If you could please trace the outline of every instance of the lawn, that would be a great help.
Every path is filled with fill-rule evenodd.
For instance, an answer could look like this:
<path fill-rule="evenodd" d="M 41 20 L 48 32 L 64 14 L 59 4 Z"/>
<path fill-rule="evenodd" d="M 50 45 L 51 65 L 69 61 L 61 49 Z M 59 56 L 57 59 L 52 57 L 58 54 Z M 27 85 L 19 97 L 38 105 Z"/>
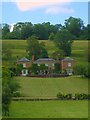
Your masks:
<path fill-rule="evenodd" d="M 84 118 L 88 117 L 88 102 L 86 101 L 27 101 L 21 101 L 17 102 L 13 101 L 12 102 L 10 109 L 10 117 L 15 118 Z M 88 80 L 85 78 L 83 78 L 75 76 L 70 76 L 72 77 L 58 78 L 40 78 L 22 77 L 18 77 L 14 78 L 20 83 L 21 89 L 20 87 L 20 92 L 25 96 L 27 96 L 37 98 L 55 98 L 58 92 L 65 93 L 72 93 L 73 95 L 76 93 L 88 93 Z M 87 57 L 88 41 L 79 41 L 75 40 L 72 46 L 72 53 L 71 57 L 75 59 L 77 64 L 86 65 L 87 65 Z M 27 58 L 26 46 L 27 48 L 27 42 L 24 40 L 3 40 L 3 45 L 5 44 L 11 49 L 12 53 L 12 59 L 10 63 L 10 65 L 12 61 L 16 62 L 17 56 L 20 58 L 26 56 Z M 42 41 L 45 42 L 46 48 L 48 51 L 49 57 L 51 57 L 51 54 L 57 49 L 54 43 L 50 41 Z M 8 61 L 3 61 L 4 64 L 8 63 L 6 62 Z"/>
<path fill-rule="evenodd" d="M 21 87 L 20 92 L 25 96 L 27 96 L 37 98 L 55 98 L 58 92 L 65 93 L 73 93 L 71 94 L 80 93 L 88 93 L 88 80 L 85 78 L 84 78 L 73 76 L 69 77 L 59 78 L 39 78 L 23 77 L 16 77 L 16 79 L 19 83 Z"/>
<path fill-rule="evenodd" d="M 15 102 L 13 101 L 10 108 L 10 117 L 15 118 L 87 118 L 88 116 L 88 102 L 86 101 L 32 101 L 24 102 L 26 101 Z"/>

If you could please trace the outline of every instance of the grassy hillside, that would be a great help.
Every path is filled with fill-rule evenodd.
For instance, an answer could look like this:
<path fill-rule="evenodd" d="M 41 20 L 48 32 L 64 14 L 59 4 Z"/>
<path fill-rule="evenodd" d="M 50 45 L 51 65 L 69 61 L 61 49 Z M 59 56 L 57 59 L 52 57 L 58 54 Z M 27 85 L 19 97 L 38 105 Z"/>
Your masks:
<path fill-rule="evenodd" d="M 88 102 L 86 101 L 27 101 L 20 101 L 18 102 L 12 101 L 10 108 L 10 117 L 15 118 L 87 118 L 88 116 Z M 49 97 L 51 98 L 55 98 L 58 92 L 67 93 L 73 93 L 71 94 L 78 93 L 88 93 L 88 80 L 85 78 L 84 78 L 73 76 L 69 77 L 63 78 L 40 78 L 22 77 L 16 77 L 16 80 L 20 83 L 21 89 L 20 87 L 20 91 L 23 95 L 36 98 L 45 98 Z M 10 65 L 12 61 L 15 62 L 16 62 L 17 55 L 20 58 L 26 56 L 27 56 L 26 47 L 27 49 L 27 42 L 24 40 L 3 40 L 3 45 L 6 45 L 12 52 L 12 58 L 10 62 Z M 77 63 L 78 64 L 82 64 L 87 65 L 87 57 L 88 41 L 74 41 L 72 48 L 72 53 L 71 57 L 75 59 Z M 51 54 L 57 49 L 54 43 L 50 41 L 42 41 L 45 42 L 46 48 L 48 51 L 49 57 L 51 57 Z M 6 64 L 7 63 L 6 61 L 2 61 Z M 1 45 L 1 41 L 0 43 Z"/>
<path fill-rule="evenodd" d="M 12 102 L 10 110 L 10 117 L 15 118 L 87 118 L 88 116 L 88 102 L 86 101 L 33 101 L 29 102 L 21 101 L 23 102 L 19 101 L 21 102 Z"/>
<path fill-rule="evenodd" d="M 72 53 L 71 57 L 75 58 L 75 59 L 77 62 L 77 64 L 82 64 L 86 65 L 87 64 L 86 60 L 87 62 L 87 53 L 88 45 L 88 41 L 83 41 L 85 40 L 81 41 L 77 41 L 77 40 L 73 42 L 72 49 Z M 10 48 L 12 52 L 12 56 L 14 61 L 16 60 L 16 56 L 19 56 L 19 58 L 26 56 L 27 56 L 26 47 L 27 49 L 27 41 L 23 40 L 4 40 L 2 41 L 3 45 L 7 45 L 8 47 L 9 48 Z M 57 51 L 57 49 L 54 43 L 50 41 L 47 41 L 43 40 L 39 42 L 44 42 L 46 46 L 46 48 L 48 51 L 49 57 L 51 57 L 51 55 L 56 49 Z"/>
<path fill-rule="evenodd" d="M 32 97 L 37 98 L 55 98 L 58 92 L 65 93 L 73 93 L 71 94 L 78 93 L 88 93 L 88 80 L 85 78 L 78 77 L 72 76 L 73 77 L 59 78 L 39 78 L 23 77 L 16 77 L 16 80 L 20 83 L 21 87 L 21 89 L 20 90 L 23 95 Z"/>

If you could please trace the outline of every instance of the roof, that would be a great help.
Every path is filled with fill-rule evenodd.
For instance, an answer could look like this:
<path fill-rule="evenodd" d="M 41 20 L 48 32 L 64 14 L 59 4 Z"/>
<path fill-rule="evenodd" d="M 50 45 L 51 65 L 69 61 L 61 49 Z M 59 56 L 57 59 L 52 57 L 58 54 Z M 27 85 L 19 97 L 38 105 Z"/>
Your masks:
<path fill-rule="evenodd" d="M 51 58 L 39 58 L 41 59 L 37 59 L 34 63 L 43 62 L 55 62 L 53 63 L 57 62 L 53 59 Z"/>
<path fill-rule="evenodd" d="M 62 60 L 63 61 L 73 61 L 75 60 L 69 57 L 67 57 Z"/>
<path fill-rule="evenodd" d="M 20 62 L 29 62 L 31 61 L 24 57 L 19 60 L 17 61 Z"/>

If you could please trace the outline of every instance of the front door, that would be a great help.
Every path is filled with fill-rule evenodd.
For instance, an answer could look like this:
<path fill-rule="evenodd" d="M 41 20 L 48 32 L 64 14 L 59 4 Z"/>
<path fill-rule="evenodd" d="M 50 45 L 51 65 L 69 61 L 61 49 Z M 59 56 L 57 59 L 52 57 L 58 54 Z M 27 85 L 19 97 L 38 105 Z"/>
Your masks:
<path fill-rule="evenodd" d="M 67 69 L 66 71 L 68 75 L 72 75 L 73 73 L 72 69 Z"/>
<path fill-rule="evenodd" d="M 28 70 L 27 69 L 23 69 L 22 72 L 22 76 L 27 76 L 28 74 Z"/>

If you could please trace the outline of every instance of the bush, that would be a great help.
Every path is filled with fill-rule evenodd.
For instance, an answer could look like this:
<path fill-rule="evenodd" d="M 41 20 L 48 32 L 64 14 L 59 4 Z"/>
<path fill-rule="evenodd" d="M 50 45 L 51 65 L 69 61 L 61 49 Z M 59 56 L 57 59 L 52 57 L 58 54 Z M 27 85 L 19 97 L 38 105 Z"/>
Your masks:
<path fill-rule="evenodd" d="M 58 99 L 63 100 L 64 97 L 62 96 L 64 95 L 59 92 L 57 95 L 57 97 Z"/>
<path fill-rule="evenodd" d="M 74 74 L 79 75 L 84 75 L 86 73 L 86 69 L 85 66 L 81 65 L 76 65 L 72 68 L 74 69 Z"/>
<path fill-rule="evenodd" d="M 90 78 L 90 66 L 86 68 L 85 71 L 84 76 L 88 78 Z"/>
<path fill-rule="evenodd" d="M 90 94 L 80 93 L 76 93 L 75 96 L 71 96 L 73 95 L 69 93 L 67 94 L 63 94 L 59 92 L 57 95 L 57 98 L 60 100 L 73 100 L 71 99 L 76 100 L 88 100 L 86 99 L 90 100 Z"/>
<path fill-rule="evenodd" d="M 78 93 L 75 94 L 75 99 L 77 100 L 81 100 L 88 99 L 88 95 L 83 93 L 80 94 Z"/>
<path fill-rule="evenodd" d="M 21 95 L 19 91 L 17 91 L 13 93 L 13 97 L 20 97 Z"/>
<path fill-rule="evenodd" d="M 59 92 L 57 95 L 57 98 L 61 100 L 68 100 L 72 99 L 72 94 L 63 94 Z"/>

